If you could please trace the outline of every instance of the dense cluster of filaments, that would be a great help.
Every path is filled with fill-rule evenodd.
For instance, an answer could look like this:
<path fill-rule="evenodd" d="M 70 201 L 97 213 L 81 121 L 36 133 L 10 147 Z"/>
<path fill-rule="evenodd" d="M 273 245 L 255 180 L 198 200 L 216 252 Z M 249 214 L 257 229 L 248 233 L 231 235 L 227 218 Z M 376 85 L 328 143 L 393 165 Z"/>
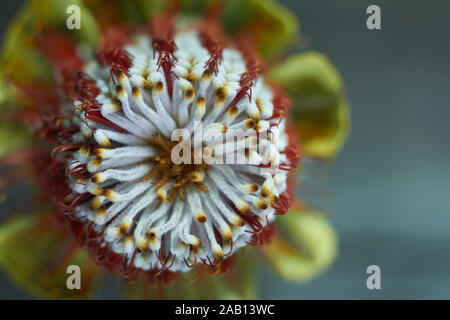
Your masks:
<path fill-rule="evenodd" d="M 71 58 L 56 66 L 61 71 L 62 87 L 72 106 L 65 107 L 74 115 L 63 123 L 68 134 L 61 135 L 54 157 L 65 162 L 69 191 L 61 206 L 62 210 L 82 227 L 87 244 L 101 262 L 120 262 L 124 273 L 129 268 L 145 270 L 183 272 L 198 264 L 213 267 L 247 244 L 260 244 L 265 229 L 277 214 L 283 214 L 290 204 L 291 196 L 288 186 L 288 173 L 298 160 L 298 151 L 292 146 L 290 137 L 286 132 L 284 117 L 288 103 L 282 94 L 266 83 L 261 74 L 262 68 L 256 55 L 250 54 L 245 46 L 227 45 L 203 26 L 180 31 L 173 26 L 153 28 L 150 23 L 150 32 L 130 34 L 117 28 L 107 32 L 95 53 L 65 51 Z M 170 154 L 179 141 L 171 141 L 171 134 L 175 129 L 184 128 L 193 134 L 196 121 L 201 121 L 203 128 L 215 128 L 224 133 L 232 129 L 253 129 L 257 132 L 279 130 L 276 152 L 265 158 L 245 149 L 246 162 L 239 164 L 208 164 L 202 161 L 191 164 L 174 164 Z M 276 159 L 280 165 L 269 175 L 262 173 L 261 169 L 270 166 Z M 58 62 L 53 52 L 48 52 L 50 58 Z M 260 138 L 251 140 L 257 144 L 261 142 Z"/>

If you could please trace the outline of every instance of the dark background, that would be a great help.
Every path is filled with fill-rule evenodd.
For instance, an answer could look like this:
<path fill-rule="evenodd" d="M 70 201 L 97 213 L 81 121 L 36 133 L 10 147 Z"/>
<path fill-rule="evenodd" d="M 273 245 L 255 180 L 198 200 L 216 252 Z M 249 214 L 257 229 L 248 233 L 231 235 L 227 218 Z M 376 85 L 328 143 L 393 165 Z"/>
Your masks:
<path fill-rule="evenodd" d="M 332 221 L 338 232 L 340 252 L 338 259 L 328 272 L 305 284 L 299 285 L 282 280 L 265 268 L 261 275 L 262 298 L 280 299 L 450 299 L 450 127 L 450 2 L 442 0 L 423 1 L 393 0 L 376 1 L 354 0 L 339 1 L 333 0 L 279 0 L 297 14 L 301 21 L 302 39 L 298 51 L 313 49 L 327 54 L 344 78 L 347 95 L 351 104 L 352 128 L 350 137 L 336 161 L 328 169 L 328 186 L 326 192 L 333 196 L 327 203 Z M 366 25 L 366 9 L 371 3 L 381 6 L 382 30 L 367 30 Z M 24 298 L 29 297 L 12 284 L 4 274 L 0 273 L 0 298 Z M 1 1 L 0 6 L 0 28 L 1 34 L 22 1 Z M 381 266 L 381 290 L 368 290 L 366 286 L 366 267 L 373 264 Z M 115 297 L 119 287 L 117 283 L 101 297 Z"/>

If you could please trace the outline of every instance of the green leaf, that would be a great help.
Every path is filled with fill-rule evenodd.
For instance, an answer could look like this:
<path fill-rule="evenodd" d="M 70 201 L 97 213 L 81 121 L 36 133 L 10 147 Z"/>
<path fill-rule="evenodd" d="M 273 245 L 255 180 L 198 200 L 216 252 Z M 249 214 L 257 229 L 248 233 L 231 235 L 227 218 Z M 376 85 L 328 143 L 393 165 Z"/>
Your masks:
<path fill-rule="evenodd" d="M 155 0 L 151 1 L 145 0 L 118 0 L 124 10 L 131 10 L 139 12 L 139 21 L 144 24 L 147 23 L 150 18 L 156 14 L 162 12 L 166 10 L 169 3 L 169 1 L 165 0 Z M 180 21 L 191 21 L 194 19 L 203 17 L 203 15 L 207 7 L 215 1 L 213 0 L 180 0 Z"/>
<path fill-rule="evenodd" d="M 22 126 L 16 125 L 10 122 L 0 121 L 0 159 L 9 153 L 8 152 L 14 149 L 24 145 L 28 143 L 32 138 L 27 130 Z"/>
<path fill-rule="evenodd" d="M 257 291 L 256 289 L 254 273 L 256 265 L 255 260 L 256 256 L 254 251 L 250 248 L 243 248 L 236 253 L 235 260 L 231 268 L 226 274 L 202 274 L 199 276 L 197 268 L 191 271 L 183 274 L 172 284 L 165 287 L 159 287 L 156 283 L 148 285 L 148 278 L 140 279 L 138 278 L 134 284 L 130 285 L 127 289 L 125 297 L 129 299 L 172 299 L 176 300 L 183 299 L 193 300 L 202 299 L 210 300 L 213 299 L 221 300 L 236 299 L 255 299 Z"/>
<path fill-rule="evenodd" d="M 325 55 L 315 52 L 308 52 L 294 56 L 277 66 L 269 73 L 268 78 L 281 84 L 293 99 L 293 106 L 289 115 L 301 139 L 304 155 L 327 158 L 334 156 L 342 146 L 348 134 L 350 121 L 349 108 L 345 97 L 341 77 Z"/>
<path fill-rule="evenodd" d="M 5 34 L 5 38 L 2 44 L 0 59 L 0 65 L 2 76 L 2 80 L 6 78 L 15 80 L 19 82 L 37 81 L 44 82 L 50 82 L 52 74 L 50 65 L 43 60 L 41 55 L 36 50 L 33 38 L 36 33 L 36 26 L 37 22 L 36 15 L 31 9 L 31 5 L 29 4 L 22 8 L 8 28 Z M 4 95 L 4 86 L 2 83 L 2 95 Z"/>
<path fill-rule="evenodd" d="M 37 23 L 37 27 L 44 26 L 50 26 L 55 28 L 60 31 L 64 32 L 79 41 L 87 43 L 94 46 L 98 41 L 100 37 L 100 32 L 95 19 L 91 12 L 85 4 L 83 0 L 32 0 L 30 7 L 25 9 L 31 11 L 36 15 Z M 77 29 L 69 30 L 66 23 L 71 13 L 67 13 L 67 8 L 72 5 L 76 5 L 80 8 L 81 28 Z"/>
<path fill-rule="evenodd" d="M 133 0 L 131 1 L 124 1 L 127 2 L 134 2 L 136 7 L 139 9 L 137 10 L 141 13 L 144 23 L 146 23 L 147 22 L 149 18 L 156 14 L 165 10 L 168 4 L 168 0 L 156 0 L 152 1 L 144 0 Z"/>
<path fill-rule="evenodd" d="M 210 5 L 215 1 L 213 0 L 182 0 L 181 3 L 181 13 L 188 16 L 198 17 L 202 16 L 206 9 Z"/>
<path fill-rule="evenodd" d="M 255 42 L 255 44 L 264 58 L 271 60 L 278 58 L 299 39 L 299 25 L 297 19 L 294 14 L 275 0 L 230 0 L 225 2 L 223 17 L 223 23 L 226 30 L 229 34 L 236 34 L 240 32 L 244 32 L 250 35 Z"/>
<path fill-rule="evenodd" d="M 291 210 L 288 214 L 280 217 L 276 220 L 276 224 L 279 229 L 279 237 L 266 246 L 262 248 L 263 254 L 275 272 L 282 277 L 288 280 L 302 282 L 306 281 L 327 269 L 337 255 L 337 238 L 335 232 L 325 217 L 321 214 L 317 212 L 300 212 Z"/>
<path fill-rule="evenodd" d="M 99 273 L 99 269 L 83 250 L 79 250 L 73 238 L 67 236 L 53 225 L 48 215 L 29 215 L 14 218 L 0 226 L 0 265 L 8 275 L 26 290 L 39 297 L 69 299 L 90 297 L 95 291 Z M 81 270 L 81 289 L 68 290 L 66 282 L 69 275 L 65 272 L 69 265 L 78 265 Z"/>

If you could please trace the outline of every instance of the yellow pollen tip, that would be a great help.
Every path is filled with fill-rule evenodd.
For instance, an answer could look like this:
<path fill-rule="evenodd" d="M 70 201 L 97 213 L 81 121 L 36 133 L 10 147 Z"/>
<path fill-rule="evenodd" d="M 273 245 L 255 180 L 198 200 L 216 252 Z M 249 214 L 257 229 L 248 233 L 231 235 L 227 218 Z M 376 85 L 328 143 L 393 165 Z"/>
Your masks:
<path fill-rule="evenodd" d="M 124 96 L 126 93 L 125 88 L 124 90 L 123 86 L 119 85 L 116 88 L 116 92 L 118 96 Z"/>
<path fill-rule="evenodd" d="M 255 129 L 257 132 L 258 132 L 264 129 L 264 127 L 260 124 L 262 123 L 258 121 L 256 126 Z"/>
<path fill-rule="evenodd" d="M 163 82 L 162 81 L 158 81 L 156 84 L 155 89 L 157 92 L 161 92 L 163 90 L 164 86 Z"/>
<path fill-rule="evenodd" d="M 94 211 L 100 208 L 102 204 L 102 202 L 100 198 L 98 197 L 94 197 L 94 199 L 90 201 L 89 207 L 91 211 Z"/>
<path fill-rule="evenodd" d="M 119 198 L 119 194 L 113 190 L 111 189 L 106 189 L 104 193 L 104 196 L 109 200 L 113 202 L 117 200 Z"/>
<path fill-rule="evenodd" d="M 148 249 L 148 244 L 145 240 L 141 239 L 136 241 L 136 247 L 137 247 L 139 251 L 144 251 Z"/>
<path fill-rule="evenodd" d="M 221 132 L 224 133 L 228 130 L 227 126 L 226 125 L 222 125 L 220 129 Z"/>
<path fill-rule="evenodd" d="M 103 181 L 100 174 L 97 173 L 95 174 L 90 178 L 91 182 L 95 183 L 99 183 L 103 182 Z"/>
<path fill-rule="evenodd" d="M 79 150 L 79 153 L 83 155 L 84 156 L 89 156 L 90 154 L 90 148 L 86 146 L 82 146 Z"/>
<path fill-rule="evenodd" d="M 252 129 L 256 127 L 257 123 L 258 122 L 253 119 L 247 119 L 245 123 L 245 125 L 248 129 Z"/>
<path fill-rule="evenodd" d="M 263 210 L 267 209 L 268 207 L 268 203 L 262 199 L 261 199 L 257 201 L 256 206 L 258 209 Z"/>
<path fill-rule="evenodd" d="M 201 97 L 197 99 L 196 102 L 196 108 L 204 108 L 205 106 L 205 99 L 202 97 Z"/>
<path fill-rule="evenodd" d="M 110 233 L 113 237 L 118 238 L 122 237 L 122 232 L 120 228 L 119 228 L 116 227 L 111 229 Z"/>
<path fill-rule="evenodd" d="M 271 194 L 270 190 L 265 187 L 262 187 L 261 194 L 264 197 L 269 197 Z"/>
<path fill-rule="evenodd" d="M 149 242 L 153 243 L 156 243 L 158 240 L 157 234 L 152 230 L 149 230 L 146 232 L 146 236 L 149 241 Z"/>
<path fill-rule="evenodd" d="M 190 178 L 192 182 L 202 182 L 204 180 L 205 174 L 203 172 L 195 171 L 196 172 L 192 172 Z"/>
<path fill-rule="evenodd" d="M 137 98 L 141 96 L 141 92 L 139 88 L 137 87 L 133 87 L 132 90 L 132 96 L 135 98 Z"/>
<path fill-rule="evenodd" d="M 106 139 L 104 140 L 99 143 L 102 147 L 107 148 L 109 148 L 111 145 L 111 141 L 108 139 Z"/>
<path fill-rule="evenodd" d="M 165 201 L 167 197 L 167 193 L 165 189 L 163 188 L 159 188 L 156 195 L 157 200 L 161 201 L 159 202 L 163 202 Z"/>
<path fill-rule="evenodd" d="M 215 251 L 214 253 L 214 257 L 217 259 L 215 260 L 222 261 L 224 257 L 224 254 L 222 250 L 218 251 Z"/>
<path fill-rule="evenodd" d="M 153 89 L 153 83 L 151 81 L 147 80 L 145 80 L 142 86 L 145 90 L 150 91 Z"/>
<path fill-rule="evenodd" d="M 229 241 L 231 240 L 233 235 L 231 229 L 227 228 L 226 230 L 222 230 L 222 236 L 225 241 Z"/>
<path fill-rule="evenodd" d="M 240 203 L 238 207 L 239 211 L 241 211 L 243 213 L 248 213 L 250 211 L 250 207 L 246 202 L 242 201 L 242 203 Z"/>
<path fill-rule="evenodd" d="M 207 221 L 207 218 L 205 214 L 203 213 L 198 213 L 195 218 L 195 219 L 198 223 L 203 224 Z"/>
<path fill-rule="evenodd" d="M 190 81 L 192 83 L 196 81 L 197 79 L 196 75 L 190 72 L 185 76 L 186 80 Z"/>
<path fill-rule="evenodd" d="M 227 113 L 231 116 L 236 116 L 238 112 L 238 108 L 235 106 L 231 106 L 233 107 L 228 108 Z"/>
<path fill-rule="evenodd" d="M 130 244 L 134 242 L 134 240 L 133 236 L 127 236 L 124 241 L 126 244 Z"/>
<path fill-rule="evenodd" d="M 202 77 L 204 79 L 210 79 L 212 75 L 211 71 L 208 69 L 207 69 L 203 72 Z"/>
<path fill-rule="evenodd" d="M 95 212 L 96 215 L 101 216 L 105 216 L 107 212 L 106 208 L 102 207 L 100 208 L 98 208 Z"/>
<path fill-rule="evenodd" d="M 242 218 L 238 217 L 239 218 L 235 219 L 234 224 L 233 222 L 234 225 L 239 227 L 243 227 L 245 224 L 244 220 Z"/>
<path fill-rule="evenodd" d="M 201 245 L 201 240 L 199 238 L 195 237 L 195 239 L 192 244 L 195 246 L 197 246 L 197 247 Z"/>
<path fill-rule="evenodd" d="M 99 167 L 101 165 L 102 161 L 100 158 L 97 158 L 90 160 L 90 165 L 95 167 Z"/>
<path fill-rule="evenodd" d="M 118 79 L 120 83 L 121 82 L 125 81 L 127 77 L 125 73 L 121 71 L 118 75 Z"/>
<path fill-rule="evenodd" d="M 194 96 L 195 91 L 193 87 L 189 87 L 191 88 L 186 89 L 184 93 L 184 97 L 189 100 L 193 98 Z"/>
<path fill-rule="evenodd" d="M 216 101 L 219 103 L 225 103 L 226 99 L 227 91 L 225 87 L 220 87 L 216 89 Z"/>
<path fill-rule="evenodd" d="M 90 193 L 94 195 L 99 196 L 104 194 L 104 189 L 97 185 L 94 185 L 92 189 L 91 188 Z"/>
<path fill-rule="evenodd" d="M 129 230 L 131 226 L 130 223 L 129 223 L 125 221 L 123 221 L 120 226 L 120 230 L 124 233 L 128 233 Z"/>
<path fill-rule="evenodd" d="M 94 150 L 93 154 L 98 158 L 102 159 L 106 157 L 108 150 L 109 149 L 102 148 L 98 148 Z"/>
<path fill-rule="evenodd" d="M 122 105 L 120 101 L 116 100 L 115 100 L 110 104 L 114 107 L 111 109 L 111 113 L 112 111 L 113 113 L 121 110 L 122 109 Z"/>
<path fill-rule="evenodd" d="M 269 199 L 271 203 L 278 201 L 280 199 L 275 195 L 271 195 Z"/>

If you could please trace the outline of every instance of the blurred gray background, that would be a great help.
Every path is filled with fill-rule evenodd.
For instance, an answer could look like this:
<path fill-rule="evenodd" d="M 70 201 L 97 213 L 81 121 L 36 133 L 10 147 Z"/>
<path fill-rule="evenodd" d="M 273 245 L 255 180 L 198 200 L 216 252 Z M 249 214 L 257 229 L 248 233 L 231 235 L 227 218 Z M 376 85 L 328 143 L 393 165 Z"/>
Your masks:
<path fill-rule="evenodd" d="M 326 190 L 333 196 L 326 204 L 339 235 L 340 255 L 328 272 L 319 276 L 308 283 L 300 285 L 283 281 L 266 268 L 260 274 L 262 298 L 271 299 L 450 299 L 450 60 L 450 2 L 443 0 L 422 1 L 402 0 L 379 0 L 375 1 L 357 0 L 279 0 L 297 14 L 301 21 L 302 39 L 299 50 L 313 49 L 327 54 L 343 76 L 347 94 L 351 104 L 352 128 L 350 137 L 336 161 L 328 169 L 328 185 Z M 366 25 L 366 9 L 371 3 L 381 6 L 382 30 L 367 30 Z M 4 274 L 0 273 L 0 298 L 29 298 L 9 281 Z M 373 264 L 381 266 L 381 290 L 368 290 L 366 286 L 366 267 Z M 21 1 L 1 1 L 0 6 L 0 27 L 2 33 Z M 113 286 L 101 297 L 114 298 L 120 285 Z"/>

